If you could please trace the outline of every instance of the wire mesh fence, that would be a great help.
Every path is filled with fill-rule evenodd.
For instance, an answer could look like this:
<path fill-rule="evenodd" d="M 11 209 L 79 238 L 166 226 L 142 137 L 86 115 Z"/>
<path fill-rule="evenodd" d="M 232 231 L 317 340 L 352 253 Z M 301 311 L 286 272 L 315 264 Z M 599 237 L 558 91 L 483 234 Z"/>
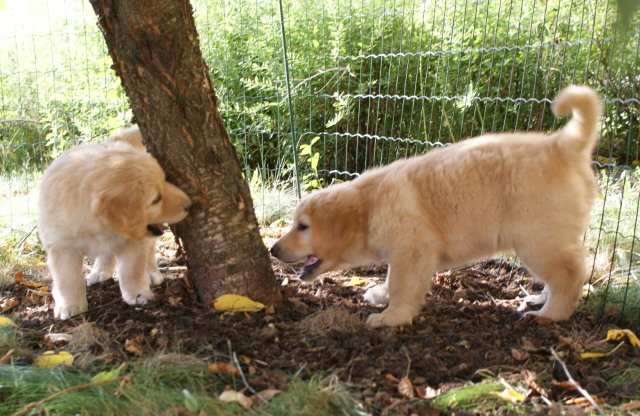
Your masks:
<path fill-rule="evenodd" d="M 602 188 L 584 241 L 591 254 L 591 296 L 599 315 L 614 307 L 636 327 L 640 324 L 639 259 L 636 234 L 640 197 L 636 169 L 640 156 L 638 51 L 640 46 L 637 22 L 621 26 L 615 1 L 457 0 L 429 1 L 403 0 L 316 1 L 304 0 L 193 0 L 203 53 L 219 98 L 221 112 L 255 196 L 259 218 L 266 224 L 287 217 L 300 194 L 353 178 L 366 169 L 488 132 L 516 131 L 552 131 L 565 121 L 555 119 L 548 106 L 562 85 L 586 83 L 600 92 L 605 108 L 594 165 Z M 132 117 L 89 4 L 81 0 L 8 2 L 7 10 L 0 10 L 0 163 L 1 187 L 0 236 L 7 247 L 16 248 L 33 239 L 35 223 L 35 188 L 43 168 L 61 151 L 75 144 L 99 139 L 128 122 Z"/>

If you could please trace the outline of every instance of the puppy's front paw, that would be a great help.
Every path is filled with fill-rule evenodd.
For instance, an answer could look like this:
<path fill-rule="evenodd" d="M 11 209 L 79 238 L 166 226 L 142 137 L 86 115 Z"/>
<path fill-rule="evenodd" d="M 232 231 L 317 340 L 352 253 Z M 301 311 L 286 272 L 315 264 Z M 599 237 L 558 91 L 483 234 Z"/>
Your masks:
<path fill-rule="evenodd" d="M 412 322 L 412 316 L 409 314 L 401 312 L 402 311 L 391 312 L 387 309 L 381 313 L 371 314 L 367 319 L 366 324 L 371 327 L 375 328 L 383 326 L 391 326 L 410 325 Z"/>
<path fill-rule="evenodd" d="M 87 311 L 88 309 L 88 304 L 86 300 L 80 302 L 72 304 L 69 303 L 55 302 L 54 313 L 54 317 L 64 320 Z"/>
<path fill-rule="evenodd" d="M 124 293 L 124 291 L 122 295 L 124 301 L 130 305 L 143 305 L 155 299 L 153 292 L 148 289 L 139 291 Z"/>
<path fill-rule="evenodd" d="M 86 284 L 89 286 L 93 285 L 100 282 L 103 282 L 109 279 L 111 276 L 107 275 L 107 273 L 103 271 L 93 271 L 87 275 L 86 278 Z"/>
<path fill-rule="evenodd" d="M 160 272 L 159 270 L 148 270 L 148 275 L 150 283 L 151 286 L 155 286 L 159 285 L 163 282 L 164 278 L 164 277 Z"/>
<path fill-rule="evenodd" d="M 368 302 L 374 304 L 389 304 L 389 299 L 388 288 L 386 284 L 382 284 L 384 285 L 379 285 L 369 289 L 364 295 L 364 299 Z"/>

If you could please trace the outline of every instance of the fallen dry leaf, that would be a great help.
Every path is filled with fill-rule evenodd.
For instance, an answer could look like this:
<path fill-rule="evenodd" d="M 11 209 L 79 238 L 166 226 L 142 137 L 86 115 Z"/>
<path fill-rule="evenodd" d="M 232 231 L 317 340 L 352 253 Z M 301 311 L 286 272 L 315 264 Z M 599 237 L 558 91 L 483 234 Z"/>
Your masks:
<path fill-rule="evenodd" d="M 517 348 L 513 348 L 512 350 L 511 348 L 511 353 L 514 358 L 519 361 L 524 361 L 528 359 L 530 354 L 526 351 L 522 349 Z"/>
<path fill-rule="evenodd" d="M 0 357 L 0 365 L 6 365 L 10 363 L 11 356 L 12 356 L 15 350 L 14 349 L 10 349 L 1 359 Z"/>
<path fill-rule="evenodd" d="M 578 398 L 573 398 L 566 401 L 566 404 L 571 405 L 575 405 L 581 407 L 588 407 L 593 405 L 591 403 L 588 399 L 584 397 L 576 397 Z M 592 397 L 593 401 L 597 404 L 601 404 L 605 401 L 603 398 L 599 397 Z"/>
<path fill-rule="evenodd" d="M 16 299 L 18 298 L 4 298 L 0 299 L 0 311 L 6 311 L 19 305 L 21 303 Z"/>
<path fill-rule="evenodd" d="M 553 380 L 551 382 L 552 385 L 566 389 L 571 390 L 576 390 L 576 388 L 574 385 L 567 381 L 560 382 Z"/>
<path fill-rule="evenodd" d="M 222 392 L 218 399 L 224 402 L 235 402 L 239 403 L 242 407 L 246 409 L 250 409 L 253 405 L 253 401 L 242 393 L 241 392 L 237 392 L 233 390 L 227 390 Z"/>
<path fill-rule="evenodd" d="M 281 390 L 275 389 L 266 389 L 257 393 L 257 395 L 251 397 L 251 399 L 255 401 L 257 400 L 261 400 L 260 397 L 264 400 L 269 401 L 276 395 L 281 393 Z M 260 396 L 259 398 L 258 395 Z"/>
<path fill-rule="evenodd" d="M 439 395 L 437 391 L 431 387 L 427 386 L 426 388 L 420 387 L 415 387 L 415 390 L 418 396 L 422 399 L 427 400 L 432 399 L 438 396 Z"/>
<path fill-rule="evenodd" d="M 633 400 L 633 401 L 623 404 L 620 406 L 620 410 L 625 411 L 627 412 L 636 410 L 640 410 L 640 401 L 636 400 Z"/>
<path fill-rule="evenodd" d="M 396 377 L 389 373 L 388 372 L 385 376 L 386 379 L 389 380 L 397 382 L 401 381 L 396 378 Z"/>
<path fill-rule="evenodd" d="M 142 351 L 141 350 L 139 345 L 136 341 L 131 339 L 127 339 L 125 342 L 124 349 L 128 352 L 136 355 L 140 355 Z"/>
<path fill-rule="evenodd" d="M 45 334 L 44 341 L 48 343 L 53 343 L 61 341 L 65 341 L 67 342 L 71 340 L 72 339 L 72 335 L 71 334 L 61 333 L 50 333 L 46 335 Z"/>
<path fill-rule="evenodd" d="M 536 373 L 532 371 L 528 370 L 523 370 L 522 375 L 528 387 L 529 388 L 544 397 L 548 398 L 548 394 L 536 381 L 537 377 Z"/>
<path fill-rule="evenodd" d="M 210 371 L 221 374 L 234 375 L 240 375 L 240 371 L 234 366 L 230 364 L 222 362 L 223 363 L 214 363 L 212 364 L 208 367 Z"/>
<path fill-rule="evenodd" d="M 409 378 L 407 377 L 403 377 L 399 382 L 398 387 L 398 391 L 402 396 L 407 398 L 412 399 L 415 397 L 413 385 Z"/>
<path fill-rule="evenodd" d="M 32 283 L 25 280 L 22 272 L 20 272 L 15 275 L 15 281 L 20 284 L 30 288 L 38 288 L 42 286 L 41 282 Z"/>

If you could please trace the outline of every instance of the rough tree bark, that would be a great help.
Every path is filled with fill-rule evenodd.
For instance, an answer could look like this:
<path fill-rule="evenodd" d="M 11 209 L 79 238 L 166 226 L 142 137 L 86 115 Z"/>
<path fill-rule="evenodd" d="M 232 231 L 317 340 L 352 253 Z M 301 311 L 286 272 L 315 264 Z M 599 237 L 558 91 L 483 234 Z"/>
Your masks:
<path fill-rule="evenodd" d="M 217 101 L 201 51 L 189 0 L 90 0 L 114 62 L 114 68 L 123 85 L 149 150 L 164 168 L 169 181 L 183 189 L 195 201 L 188 217 L 176 226 L 176 230 L 186 252 L 189 270 L 199 296 L 205 303 L 224 293 L 239 293 L 265 303 L 275 303 L 282 298 L 273 274 L 268 253 L 261 239 L 248 186 L 243 179 L 236 153 L 217 110 Z"/>

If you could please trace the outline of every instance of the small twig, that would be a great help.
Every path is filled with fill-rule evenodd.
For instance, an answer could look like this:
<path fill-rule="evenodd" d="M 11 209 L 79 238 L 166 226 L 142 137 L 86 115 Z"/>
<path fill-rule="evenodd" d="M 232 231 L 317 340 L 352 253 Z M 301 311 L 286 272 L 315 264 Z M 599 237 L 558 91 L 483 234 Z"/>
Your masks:
<path fill-rule="evenodd" d="M 411 364 L 411 359 L 407 350 L 405 346 L 403 345 L 402 344 L 402 349 L 408 361 L 407 368 L 405 376 L 408 377 L 409 375 Z"/>
<path fill-rule="evenodd" d="M 606 415 L 602 408 L 598 405 L 589 393 L 584 389 L 574 380 L 569 371 L 566 365 L 560 358 L 551 346 L 550 350 L 555 359 L 561 364 L 567 377 L 570 384 L 587 399 L 596 410 L 602 415 Z"/>
<path fill-rule="evenodd" d="M 237 358 L 235 351 L 232 353 L 232 357 L 235 365 L 239 372 L 243 382 L 246 387 L 255 395 L 262 401 L 265 403 L 268 403 L 268 400 L 267 400 L 263 397 L 254 389 L 249 385 L 245 377 L 240 364 Z"/>
<path fill-rule="evenodd" d="M 27 413 L 31 410 L 35 408 L 40 408 L 43 404 L 56 398 L 71 391 L 78 390 L 100 385 L 111 383 L 117 381 L 123 380 L 131 377 L 133 375 L 129 375 L 116 378 L 102 381 L 94 383 L 88 383 L 83 385 L 73 386 L 65 389 L 47 397 L 39 402 L 31 403 L 27 404 L 22 410 L 10 416 L 19 416 L 23 415 Z"/>

